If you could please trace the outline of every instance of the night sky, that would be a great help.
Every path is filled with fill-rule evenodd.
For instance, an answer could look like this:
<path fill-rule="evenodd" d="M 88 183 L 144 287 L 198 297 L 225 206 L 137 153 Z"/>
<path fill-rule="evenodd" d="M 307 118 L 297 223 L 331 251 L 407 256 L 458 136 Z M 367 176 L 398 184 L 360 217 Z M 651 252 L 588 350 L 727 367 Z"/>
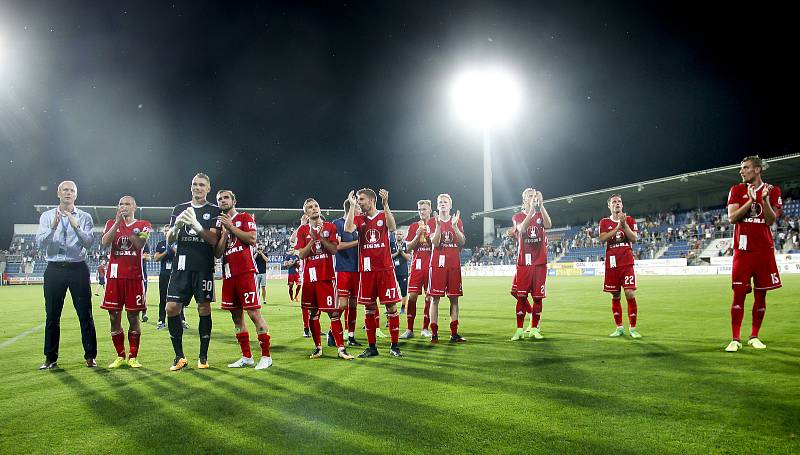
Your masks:
<path fill-rule="evenodd" d="M 462 68 L 493 64 L 512 68 L 525 88 L 524 109 L 513 124 L 494 132 L 495 208 L 519 203 L 521 189 L 534 185 L 547 198 L 733 163 L 751 153 L 771 157 L 799 151 L 797 74 L 788 65 L 797 51 L 796 26 L 788 4 L 752 3 L 745 8 L 722 2 L 474 2 L 470 1 L 402 2 L 78 2 L 8 1 L 0 3 L 0 171 L 1 199 L 0 248 L 7 248 L 15 222 L 37 222 L 32 204 L 56 202 L 55 187 L 64 178 L 78 182 L 78 205 L 113 205 L 122 194 L 133 194 L 141 205 L 171 206 L 189 199 L 188 184 L 197 170 L 210 174 L 214 189 L 226 187 L 237 192 L 240 207 L 299 207 L 306 197 L 316 196 L 323 207 L 339 207 L 348 190 L 365 186 L 389 188 L 393 209 L 414 209 L 416 200 L 450 192 L 456 208 L 468 213 L 482 209 L 482 133 L 457 122 L 446 94 L 451 78 Z M 480 223 L 471 223 L 467 236 L 477 240 Z"/>

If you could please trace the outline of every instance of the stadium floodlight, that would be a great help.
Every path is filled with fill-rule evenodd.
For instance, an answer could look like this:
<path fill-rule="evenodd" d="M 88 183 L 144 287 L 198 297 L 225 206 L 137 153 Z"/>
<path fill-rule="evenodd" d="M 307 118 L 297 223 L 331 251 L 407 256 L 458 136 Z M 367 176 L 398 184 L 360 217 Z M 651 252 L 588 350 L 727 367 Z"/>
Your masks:
<path fill-rule="evenodd" d="M 486 67 L 481 69 L 466 70 L 455 77 L 450 90 L 450 97 L 456 114 L 467 124 L 474 128 L 480 128 L 483 133 L 484 173 L 484 211 L 493 210 L 491 151 L 491 130 L 507 125 L 518 113 L 521 103 L 521 89 L 515 77 L 507 70 L 496 67 Z M 484 243 L 491 243 L 494 239 L 494 218 L 484 217 Z"/>
<path fill-rule="evenodd" d="M 486 68 L 488 69 L 467 70 L 457 76 L 454 81 L 451 88 L 451 96 L 455 111 L 462 119 L 473 126 L 483 129 L 493 129 L 508 123 L 518 112 L 520 105 L 520 87 L 516 80 L 509 71 L 499 68 Z"/>

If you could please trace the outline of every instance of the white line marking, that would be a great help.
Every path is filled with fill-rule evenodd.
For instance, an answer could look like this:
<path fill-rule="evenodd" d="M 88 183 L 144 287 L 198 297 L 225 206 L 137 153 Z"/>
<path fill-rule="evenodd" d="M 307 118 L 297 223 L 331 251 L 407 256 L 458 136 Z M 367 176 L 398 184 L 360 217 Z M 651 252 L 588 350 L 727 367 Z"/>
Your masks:
<path fill-rule="evenodd" d="M 0 344 L 0 349 L 3 349 L 9 346 L 23 338 L 45 327 L 44 323 L 36 327 L 30 329 Z"/>

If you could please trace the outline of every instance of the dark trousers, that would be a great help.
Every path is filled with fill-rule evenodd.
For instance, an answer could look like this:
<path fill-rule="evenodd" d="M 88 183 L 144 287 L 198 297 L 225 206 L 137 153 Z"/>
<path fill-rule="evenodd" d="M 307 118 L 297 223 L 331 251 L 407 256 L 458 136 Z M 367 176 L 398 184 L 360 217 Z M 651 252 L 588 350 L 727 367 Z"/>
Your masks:
<path fill-rule="evenodd" d="M 166 310 L 165 308 L 167 300 L 167 291 L 170 278 L 170 273 L 160 273 L 159 276 L 159 294 L 160 298 L 159 303 L 159 314 L 158 321 L 162 322 L 166 322 Z M 185 320 L 184 310 L 185 309 L 181 308 L 181 319 Z"/>
<path fill-rule="evenodd" d="M 69 290 L 80 324 L 85 359 L 92 359 L 97 357 L 97 344 L 91 304 L 91 288 L 89 271 L 85 262 L 77 263 L 49 263 L 44 274 L 44 291 L 46 316 L 44 350 L 44 354 L 48 360 L 53 361 L 58 359 L 60 336 L 60 320 L 67 290 Z"/>

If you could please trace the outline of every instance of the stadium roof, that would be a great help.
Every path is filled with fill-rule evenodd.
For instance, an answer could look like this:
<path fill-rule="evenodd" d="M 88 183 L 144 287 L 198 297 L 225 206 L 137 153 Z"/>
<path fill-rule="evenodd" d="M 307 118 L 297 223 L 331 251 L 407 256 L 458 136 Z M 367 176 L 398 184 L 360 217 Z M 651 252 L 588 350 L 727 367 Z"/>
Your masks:
<path fill-rule="evenodd" d="M 303 209 L 295 208 L 237 208 L 238 211 L 244 211 L 253 215 L 258 224 L 291 225 L 299 224 L 299 220 L 303 213 Z M 168 223 L 174 207 L 138 207 L 136 216 L 141 219 L 145 219 L 156 225 Z M 97 225 L 115 217 L 117 206 L 90 206 L 78 205 L 78 207 L 92 215 L 95 223 Z M 417 210 L 396 210 L 392 210 L 398 225 L 406 224 L 418 215 Z M 343 209 L 322 209 L 322 214 L 329 220 L 340 217 Z M 40 213 L 55 207 L 55 205 L 34 205 L 35 210 Z"/>
<path fill-rule="evenodd" d="M 583 224 L 587 221 L 600 219 L 608 214 L 606 201 L 609 195 L 616 193 L 622 195 L 628 213 L 632 215 L 699 208 L 706 208 L 725 205 L 728 192 L 731 186 L 740 181 L 739 170 L 741 164 L 737 164 L 634 183 L 587 192 L 569 195 L 546 200 L 547 208 L 555 226 Z M 800 180 L 800 153 L 765 159 L 769 167 L 764 171 L 765 180 L 773 184 Z M 499 221 L 510 221 L 513 215 L 521 210 L 521 206 L 516 205 L 492 210 L 473 213 L 471 218 L 492 217 Z"/>

